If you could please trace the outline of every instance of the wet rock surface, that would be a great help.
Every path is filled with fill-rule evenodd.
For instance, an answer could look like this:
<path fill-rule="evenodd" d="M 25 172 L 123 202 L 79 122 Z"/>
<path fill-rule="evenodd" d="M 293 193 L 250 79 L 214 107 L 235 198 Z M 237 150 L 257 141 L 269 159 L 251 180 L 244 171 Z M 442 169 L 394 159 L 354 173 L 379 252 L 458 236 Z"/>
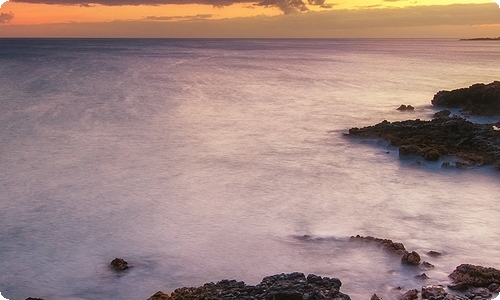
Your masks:
<path fill-rule="evenodd" d="M 130 267 L 126 261 L 124 259 L 120 258 L 115 258 L 110 264 L 109 266 L 114 270 L 119 272 L 122 271 L 129 269 Z"/>
<path fill-rule="evenodd" d="M 408 252 L 403 255 L 401 259 L 401 262 L 404 264 L 410 265 L 417 266 L 420 264 L 420 256 L 417 252 L 413 251 L 412 252 Z"/>
<path fill-rule="evenodd" d="M 483 116 L 496 116 L 500 115 L 500 81 L 495 81 L 488 84 L 478 83 L 466 88 L 462 88 L 449 91 L 440 91 L 433 97 L 432 104 L 435 106 L 450 108 L 460 108 L 463 113 L 472 115 Z"/>
<path fill-rule="evenodd" d="M 461 264 L 448 276 L 455 281 L 456 284 L 466 285 L 474 287 L 486 287 L 491 286 L 495 284 L 500 284 L 500 270 L 494 269 L 494 268 L 478 266 L 469 264 Z"/>
<path fill-rule="evenodd" d="M 384 249 L 386 251 L 396 254 L 406 254 L 407 252 L 403 243 L 395 242 L 389 239 L 383 239 L 370 236 L 363 236 L 358 235 L 354 236 L 351 236 L 350 239 L 351 242 L 355 242 L 372 243 L 378 245 Z"/>
<path fill-rule="evenodd" d="M 169 299 L 176 300 L 227 299 L 268 300 L 313 300 L 320 299 L 343 300 L 350 300 L 349 296 L 340 292 L 339 290 L 342 284 L 340 280 L 335 278 L 322 277 L 317 275 L 311 274 L 306 277 L 303 273 L 296 273 L 280 274 L 266 277 L 258 284 L 254 286 L 247 285 L 243 282 L 234 280 L 223 280 L 216 283 L 208 283 L 200 287 L 186 287 L 177 289 L 169 296 L 162 292 L 158 292 L 147 300 L 162 300 Z"/>
<path fill-rule="evenodd" d="M 476 124 L 459 117 L 454 117 L 450 118 L 437 118 L 429 121 L 421 120 L 410 120 L 395 122 L 384 121 L 378 124 L 361 128 L 350 128 L 348 136 L 353 137 L 380 138 L 390 142 L 390 145 L 398 147 L 400 156 L 406 156 L 411 155 L 420 156 L 429 161 L 435 161 L 440 159 L 444 155 L 457 157 L 465 161 L 456 165 L 457 167 L 468 166 L 500 165 L 500 131 L 494 129 L 495 124 Z"/>

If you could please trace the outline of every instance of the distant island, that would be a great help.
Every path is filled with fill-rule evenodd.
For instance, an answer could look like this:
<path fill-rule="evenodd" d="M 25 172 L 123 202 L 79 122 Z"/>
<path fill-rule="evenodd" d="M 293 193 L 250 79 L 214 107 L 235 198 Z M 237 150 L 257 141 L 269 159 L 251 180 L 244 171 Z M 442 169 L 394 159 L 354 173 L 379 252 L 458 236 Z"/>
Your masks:
<path fill-rule="evenodd" d="M 500 37 L 493 38 L 489 38 L 484 37 L 480 38 L 464 39 L 460 39 L 460 41 L 500 41 Z"/>

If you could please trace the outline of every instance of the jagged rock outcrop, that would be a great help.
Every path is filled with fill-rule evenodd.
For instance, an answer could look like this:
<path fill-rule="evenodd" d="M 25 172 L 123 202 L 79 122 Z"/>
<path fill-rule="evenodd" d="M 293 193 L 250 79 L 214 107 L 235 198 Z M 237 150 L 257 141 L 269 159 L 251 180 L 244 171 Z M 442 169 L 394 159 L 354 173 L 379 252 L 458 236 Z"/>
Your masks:
<path fill-rule="evenodd" d="M 435 106 L 450 108 L 460 108 L 463 113 L 472 115 L 485 116 L 495 116 L 500 115 L 500 81 L 495 81 L 488 84 L 478 83 L 466 88 L 462 88 L 449 91 L 440 91 L 433 97 L 432 104 Z"/>
<path fill-rule="evenodd" d="M 413 155 L 421 156 L 427 160 L 432 161 L 437 160 L 444 155 L 458 157 L 466 161 L 466 165 L 476 165 L 480 166 L 494 164 L 500 164 L 500 130 L 495 130 L 496 125 L 492 124 L 476 124 L 459 117 L 454 117 L 450 118 L 439 118 L 428 121 L 418 119 L 395 122 L 389 122 L 385 120 L 378 124 L 361 128 L 351 128 L 347 136 L 356 137 L 381 138 L 390 142 L 390 145 L 399 147 L 399 152 L 400 156 Z"/>
<path fill-rule="evenodd" d="M 401 259 L 401 263 L 404 264 L 410 265 L 417 266 L 420 264 L 420 256 L 417 252 L 413 251 L 412 252 L 408 252 L 403 255 Z"/>
<path fill-rule="evenodd" d="M 372 243 L 376 244 L 380 246 L 385 250 L 392 253 L 399 254 L 403 254 L 407 253 L 407 252 L 403 243 L 395 242 L 389 239 L 385 239 L 377 238 L 370 236 L 365 236 L 355 235 L 357 236 L 352 236 L 350 237 L 350 241 L 355 242 L 361 242 Z"/>
<path fill-rule="evenodd" d="M 123 271 L 129 269 L 130 267 L 126 261 L 124 259 L 120 258 L 116 258 L 110 263 L 109 267 L 116 271 Z"/>
<path fill-rule="evenodd" d="M 254 286 L 247 285 L 243 282 L 234 280 L 223 280 L 216 283 L 208 283 L 200 287 L 186 287 L 177 289 L 169 296 L 162 292 L 155 293 L 149 300 L 201 300 L 230 299 L 261 300 L 307 300 L 320 299 L 343 300 L 350 300 L 349 296 L 340 292 L 341 280 L 334 278 L 322 277 L 317 275 L 311 274 L 306 277 L 303 273 L 280 274 L 266 277 L 258 284 Z"/>
<path fill-rule="evenodd" d="M 448 276 L 451 278 L 458 284 L 466 285 L 476 287 L 487 287 L 493 284 L 500 284 L 500 270 L 492 268 L 479 266 L 468 264 L 461 264 Z"/>

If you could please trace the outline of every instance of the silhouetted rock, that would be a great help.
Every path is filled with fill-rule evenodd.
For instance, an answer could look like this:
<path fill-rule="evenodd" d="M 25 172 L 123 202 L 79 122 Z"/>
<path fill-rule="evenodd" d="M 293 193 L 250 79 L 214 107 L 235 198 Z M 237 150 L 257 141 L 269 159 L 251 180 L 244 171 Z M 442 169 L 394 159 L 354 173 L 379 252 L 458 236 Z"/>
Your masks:
<path fill-rule="evenodd" d="M 407 105 L 401 104 L 397 109 L 397 110 L 402 111 L 413 111 L 414 109 L 415 108 L 411 105 Z"/>
<path fill-rule="evenodd" d="M 466 88 L 462 88 L 449 91 L 440 91 L 433 97 L 432 104 L 435 106 L 450 108 L 460 108 L 463 113 L 474 115 L 487 116 L 491 116 L 500 115 L 500 81 L 495 81 L 488 84 L 478 83 Z"/>
<path fill-rule="evenodd" d="M 116 271 L 123 271 L 129 269 L 128 263 L 124 260 L 120 258 L 116 258 L 110 263 L 110 267 Z"/>
<path fill-rule="evenodd" d="M 43 300 L 45 299 L 39 298 L 35 298 L 29 297 L 24 300 Z"/>
<path fill-rule="evenodd" d="M 327 299 L 350 300 L 349 296 L 340 292 L 341 283 L 340 279 L 324 277 L 311 274 L 306 277 L 303 273 L 290 273 L 288 274 L 280 274 L 266 277 L 258 284 L 254 286 L 247 285 L 243 282 L 239 282 L 235 280 L 223 280 L 216 283 L 207 283 L 200 287 L 186 287 L 177 289 L 169 296 L 159 291 L 148 300 L 183 300 L 226 299 L 269 300 L 304 300 Z"/>
<path fill-rule="evenodd" d="M 433 117 L 434 118 L 448 118 L 450 116 L 451 112 L 450 110 L 441 110 L 443 111 L 436 112 Z"/>
<path fill-rule="evenodd" d="M 404 264 L 408 265 L 412 265 L 416 266 L 420 264 L 420 256 L 417 252 L 413 251 L 411 252 L 405 253 L 401 259 L 401 263 Z"/>
<path fill-rule="evenodd" d="M 486 287 L 494 283 L 500 284 L 500 270 L 492 268 L 485 267 L 468 264 L 462 264 L 457 267 L 449 276 L 451 278 L 457 283 L 467 284 L 467 285 L 475 287 Z"/>
<path fill-rule="evenodd" d="M 430 121 L 416 120 L 411 120 L 396 122 L 392 122 L 384 121 L 378 124 L 361 128 L 351 128 L 347 136 L 354 137 L 381 138 L 388 141 L 393 146 L 399 147 L 399 152 L 400 156 L 413 155 L 421 156 L 428 160 L 434 161 L 439 159 L 442 155 L 455 156 L 465 160 L 465 162 L 457 162 L 456 167 L 460 167 L 464 164 L 480 166 L 494 164 L 500 164 L 500 131 L 494 129 L 492 124 L 476 124 L 459 117 L 453 117 L 445 119 L 434 119 Z"/>

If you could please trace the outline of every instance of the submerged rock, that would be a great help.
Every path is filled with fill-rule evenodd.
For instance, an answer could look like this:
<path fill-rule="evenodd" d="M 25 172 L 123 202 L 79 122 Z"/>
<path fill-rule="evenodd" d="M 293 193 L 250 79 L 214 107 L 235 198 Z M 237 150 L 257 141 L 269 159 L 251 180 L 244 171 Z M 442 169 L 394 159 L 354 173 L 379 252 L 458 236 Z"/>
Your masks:
<path fill-rule="evenodd" d="M 253 286 L 234 280 L 223 280 L 216 283 L 207 283 L 200 287 L 186 287 L 177 289 L 169 296 L 162 292 L 158 292 L 147 300 L 187 300 L 222 299 L 274 300 L 310 300 L 321 299 L 344 300 L 350 300 L 349 296 L 339 291 L 342 284 L 340 280 L 335 278 L 322 277 L 317 275 L 311 274 L 306 277 L 303 273 L 297 273 L 281 274 L 265 277 L 259 284 Z"/>
<path fill-rule="evenodd" d="M 486 116 L 491 116 L 500 115 L 500 81 L 495 81 L 488 84 L 478 83 L 466 88 L 462 88 L 449 91 L 440 91 L 433 97 L 432 104 L 435 106 L 450 108 L 460 108 L 465 113 L 473 115 Z"/>

